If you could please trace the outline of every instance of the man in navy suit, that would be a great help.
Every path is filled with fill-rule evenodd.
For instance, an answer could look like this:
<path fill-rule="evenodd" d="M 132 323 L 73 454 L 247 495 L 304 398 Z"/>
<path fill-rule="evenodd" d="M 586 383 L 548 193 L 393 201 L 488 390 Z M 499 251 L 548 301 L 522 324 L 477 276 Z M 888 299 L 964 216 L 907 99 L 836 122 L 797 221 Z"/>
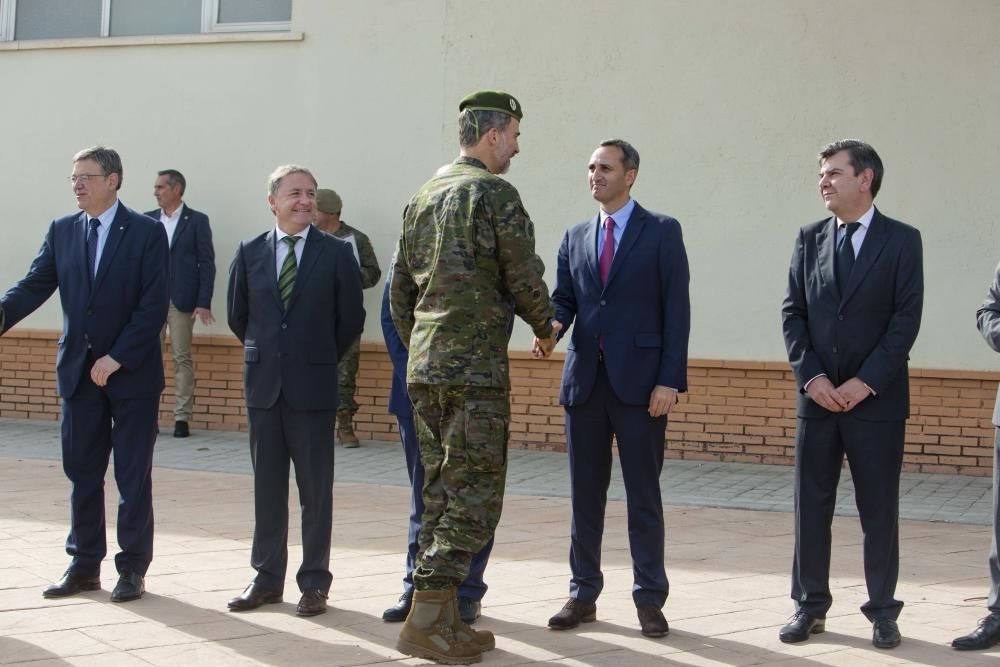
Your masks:
<path fill-rule="evenodd" d="M 39 307 L 58 287 L 65 323 L 57 354 L 57 389 L 63 399 L 62 430 L 63 469 L 71 482 L 71 527 L 65 547 L 72 560 L 61 581 L 43 590 L 45 598 L 58 598 L 100 588 L 100 566 L 106 553 L 104 479 L 111 453 L 114 457 L 114 473 L 119 492 L 117 529 L 120 551 L 114 558 L 120 576 L 110 598 L 117 603 L 137 599 L 144 593 L 144 578 L 152 558 L 153 520 L 151 474 L 159 398 L 165 384 L 158 336 L 167 313 L 169 262 L 167 239 L 162 226 L 125 207 L 117 198 L 124 172 L 118 152 L 99 146 L 75 154 L 70 180 L 81 212 L 52 221 L 41 248 L 26 276 L 0 299 L 8 330 Z"/>
<path fill-rule="evenodd" d="M 617 441 L 627 498 L 629 539 L 634 573 L 633 597 L 643 635 L 662 638 L 670 630 L 661 610 L 669 590 L 664 565 L 664 523 L 659 478 L 663 463 L 667 417 L 679 394 L 687 389 L 686 378 L 690 312 L 688 263 L 679 223 L 675 219 L 643 209 L 629 195 L 638 173 L 639 154 L 627 141 L 604 140 L 590 157 L 588 186 L 601 207 L 598 215 L 567 230 L 559 249 L 557 281 L 552 299 L 557 309 L 553 326 L 563 334 L 575 322 L 565 361 L 560 398 L 565 409 L 572 498 L 571 570 L 570 599 L 547 623 L 554 630 L 568 629 L 596 619 L 596 600 L 604 587 L 600 564 L 606 497 L 610 479 L 613 436 Z M 543 349 L 535 347 L 536 356 L 543 356 Z"/>
<path fill-rule="evenodd" d="M 898 576 L 898 489 L 903 457 L 905 424 L 909 414 L 908 355 L 920 327 L 923 297 L 922 244 L 918 230 L 885 216 L 873 206 L 885 169 L 872 146 L 854 139 L 831 143 L 819 153 L 819 191 L 831 216 L 799 229 L 790 264 L 787 293 L 782 306 L 783 335 L 798 390 L 795 474 L 795 541 L 791 593 L 797 610 L 778 634 L 781 642 L 798 643 L 825 629 L 825 617 L 832 603 L 829 581 L 832 518 L 844 455 L 850 465 L 864 539 L 864 570 L 869 599 L 860 609 L 873 625 L 873 646 L 892 649 L 902 641 L 896 620 L 904 603 L 893 598 Z"/>
<path fill-rule="evenodd" d="M 324 613 L 332 577 L 329 566 L 334 468 L 334 424 L 337 410 L 338 357 L 360 337 L 364 323 L 360 272 L 350 244 L 312 227 L 316 212 L 317 185 L 314 176 L 302 166 L 286 165 L 275 170 L 270 177 L 268 203 L 277 220 L 273 230 L 241 243 L 231 266 L 228 293 L 228 325 L 244 346 L 244 378 L 251 456 L 254 471 L 255 519 L 251 563 L 257 574 L 245 591 L 227 603 L 232 611 L 245 611 L 282 600 L 287 561 L 289 463 L 294 464 L 301 508 L 303 560 L 296 577 L 302 594 L 296 611 L 301 617 Z"/>
<path fill-rule="evenodd" d="M 154 186 L 154 195 L 160 208 L 145 214 L 164 225 L 170 245 L 170 304 L 164 334 L 169 327 L 174 368 L 175 416 L 174 437 L 189 437 L 189 423 L 192 418 L 195 387 L 191 348 L 194 323 L 197 317 L 205 326 L 214 322 L 211 306 L 216 271 L 211 229 L 206 215 L 187 206 L 183 199 L 187 181 L 178 170 L 169 169 L 160 171 Z"/>
<path fill-rule="evenodd" d="M 388 403 L 388 411 L 395 415 L 411 484 L 411 499 L 404 591 L 397 604 L 386 609 L 382 615 L 383 620 L 389 622 L 404 622 L 412 607 L 413 589 L 413 573 L 419 548 L 418 539 L 424 507 L 423 498 L 424 472 L 410 398 L 407 391 L 406 376 L 408 353 L 399 336 L 391 315 L 389 300 L 390 275 L 385 284 L 381 308 L 381 323 L 383 335 L 393 368 L 391 391 Z M 468 575 L 458 588 L 458 612 L 463 622 L 472 626 L 480 615 L 481 601 L 487 590 L 483 577 L 494 542 L 492 537 L 472 559 Z"/>

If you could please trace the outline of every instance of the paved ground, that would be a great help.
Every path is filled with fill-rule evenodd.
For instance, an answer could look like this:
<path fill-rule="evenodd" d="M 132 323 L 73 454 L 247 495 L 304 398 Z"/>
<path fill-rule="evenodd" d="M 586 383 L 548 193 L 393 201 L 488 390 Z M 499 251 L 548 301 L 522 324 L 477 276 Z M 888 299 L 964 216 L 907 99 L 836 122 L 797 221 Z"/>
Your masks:
<path fill-rule="evenodd" d="M 905 644 L 893 651 L 878 651 L 870 646 L 870 627 L 856 609 L 865 598 L 857 520 L 846 516 L 834 520 L 833 604 L 826 632 L 797 647 L 780 644 L 775 634 L 790 612 L 788 573 L 792 540 L 790 470 L 782 467 L 667 461 L 663 478 L 667 517 L 667 565 L 673 589 L 665 611 L 672 631 L 665 640 L 648 640 L 639 635 L 630 596 L 631 577 L 620 480 L 612 481 L 604 553 L 606 584 L 596 623 L 563 634 L 546 630 L 545 622 L 566 596 L 569 516 L 564 454 L 513 451 L 507 501 L 487 579 L 491 585 L 480 626 L 498 633 L 498 648 L 486 656 L 485 664 L 635 665 L 953 665 L 1000 664 L 1000 650 L 969 655 L 947 649 L 949 639 L 972 628 L 983 614 L 988 540 L 989 479 L 906 474 L 902 507 L 900 597 L 907 605 L 900 620 Z M 42 600 L 39 590 L 64 570 L 67 484 L 60 467 L 56 424 L 0 420 L 0 664 L 63 665 L 362 665 L 421 664 L 393 650 L 398 626 L 382 623 L 378 615 L 399 594 L 408 500 L 401 454 L 395 444 L 367 443 L 358 450 L 337 449 L 332 570 L 331 612 L 311 620 L 294 617 L 295 577 L 288 580 L 285 603 L 242 615 L 225 612 L 225 601 L 247 584 L 252 502 L 245 434 L 198 434 L 185 441 L 162 438 L 156 458 L 157 556 L 147 579 L 148 593 L 141 601 L 116 606 L 106 600 L 115 578 L 110 561 L 103 571 L 104 590 L 61 601 Z M 846 515 L 854 510 L 846 471 L 840 505 Z M 113 536 L 114 484 L 109 477 L 109 531 Z M 292 530 L 290 562 L 298 561 L 299 534 Z"/>

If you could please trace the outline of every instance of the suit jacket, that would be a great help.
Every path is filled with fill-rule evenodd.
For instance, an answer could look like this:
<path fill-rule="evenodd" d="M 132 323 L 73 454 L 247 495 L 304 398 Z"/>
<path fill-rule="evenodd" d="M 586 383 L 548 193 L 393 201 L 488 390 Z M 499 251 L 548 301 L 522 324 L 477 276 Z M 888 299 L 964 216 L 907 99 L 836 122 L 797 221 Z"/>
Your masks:
<path fill-rule="evenodd" d="M 381 306 L 381 325 L 384 339 L 392 365 L 392 380 L 390 396 L 388 402 L 388 412 L 399 417 L 412 417 L 412 407 L 406 384 L 406 373 L 408 358 L 408 351 L 398 334 L 391 314 L 389 296 L 391 278 L 386 280 Z"/>
<path fill-rule="evenodd" d="M 166 235 L 161 225 L 120 204 L 109 231 L 93 285 L 88 276 L 86 245 L 88 230 L 87 213 L 80 212 L 52 221 L 38 254 L 25 277 L 2 297 L 7 330 L 35 310 L 58 288 L 63 312 L 63 333 L 58 342 L 57 361 L 57 389 L 63 398 L 74 396 L 83 373 L 89 346 L 95 359 L 108 354 L 123 366 L 109 377 L 106 391 L 116 398 L 158 397 L 165 385 L 159 338 L 167 314 L 169 261 Z"/>
<path fill-rule="evenodd" d="M 282 394 L 291 408 L 299 410 L 337 410 L 338 358 L 362 333 L 365 318 L 359 269 L 350 244 L 312 227 L 308 232 L 287 310 L 283 305 L 277 283 L 274 230 L 240 244 L 231 266 L 228 292 L 228 324 L 244 346 L 244 376 L 246 404 L 250 408 L 270 408 Z"/>
<path fill-rule="evenodd" d="M 556 307 L 555 319 L 564 325 L 563 333 L 575 322 L 567 349 L 560 395 L 561 404 L 571 406 L 585 402 L 593 389 L 599 362 L 599 342 L 602 337 L 606 370 L 615 393 L 625 404 L 647 405 L 654 386 L 661 385 L 685 391 L 690 317 L 688 262 L 679 223 L 673 218 L 648 211 L 636 204 L 614 257 L 606 286 L 602 286 L 597 254 L 598 216 L 569 228 L 564 236 L 558 254 L 557 279 L 552 299 Z"/>
<path fill-rule="evenodd" d="M 190 208 L 186 204 L 182 204 L 182 210 L 177 222 L 170 245 L 170 298 L 176 309 L 181 312 L 191 312 L 197 307 L 211 310 L 211 305 L 216 271 L 214 250 L 209 219 L 205 214 Z M 159 222 L 161 209 L 146 212 L 148 216 Z"/>
<path fill-rule="evenodd" d="M 832 414 L 805 394 L 804 385 L 819 374 L 826 374 L 835 387 L 857 376 L 876 392 L 851 411 L 856 418 L 874 421 L 904 420 L 909 416 L 908 354 L 916 338 L 921 320 L 923 292 L 922 244 L 919 230 L 885 216 L 876 210 L 843 294 L 838 289 L 834 271 L 836 247 L 836 218 L 827 218 L 800 229 L 791 260 L 787 292 L 782 308 L 784 341 L 799 390 L 797 413 L 802 418 L 822 418 Z"/>
<path fill-rule="evenodd" d="M 998 265 L 995 276 L 983 304 L 977 312 L 977 327 L 990 347 L 995 351 L 1000 352 L 1000 265 Z M 1000 387 L 998 393 L 992 419 L 995 426 L 1000 427 Z"/>

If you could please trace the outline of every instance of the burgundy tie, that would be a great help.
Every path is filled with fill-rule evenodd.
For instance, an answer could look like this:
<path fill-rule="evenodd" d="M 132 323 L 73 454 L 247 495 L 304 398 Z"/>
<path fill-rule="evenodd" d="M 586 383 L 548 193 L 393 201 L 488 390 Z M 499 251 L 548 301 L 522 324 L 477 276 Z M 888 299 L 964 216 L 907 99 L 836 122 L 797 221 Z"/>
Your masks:
<path fill-rule="evenodd" d="M 602 283 L 606 285 L 614 256 L 615 249 L 614 246 L 614 233 L 615 221 L 610 216 L 605 219 L 604 225 L 605 231 L 604 244 L 599 259 L 599 264 Z"/>

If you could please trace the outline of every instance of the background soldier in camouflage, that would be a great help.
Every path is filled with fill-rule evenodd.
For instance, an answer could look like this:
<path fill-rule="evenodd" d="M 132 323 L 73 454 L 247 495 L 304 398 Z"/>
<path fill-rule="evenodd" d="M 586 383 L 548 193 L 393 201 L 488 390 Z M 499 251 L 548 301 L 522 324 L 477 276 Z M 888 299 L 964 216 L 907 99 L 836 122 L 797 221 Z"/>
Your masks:
<path fill-rule="evenodd" d="M 377 284 L 381 276 L 381 271 L 370 240 L 365 234 L 341 220 L 342 199 L 333 189 L 318 189 L 317 194 L 317 217 L 315 226 L 319 229 L 351 243 L 361 271 L 362 288 L 367 289 Z M 342 445 L 348 448 L 358 448 L 360 443 L 353 430 L 353 417 L 359 409 L 355 400 L 357 375 L 359 366 L 360 350 L 360 337 L 341 356 L 338 368 L 338 385 L 339 403 L 337 415 L 337 437 Z"/>
<path fill-rule="evenodd" d="M 514 186 L 496 175 L 506 172 L 517 151 L 521 106 L 507 93 L 483 91 L 467 96 L 459 106 L 461 156 L 443 168 L 415 194 L 406 207 L 390 284 L 390 310 L 399 334 L 409 350 L 407 377 L 409 394 L 413 402 L 425 476 L 423 494 L 425 509 L 419 540 L 420 550 L 413 576 L 415 591 L 412 609 L 396 646 L 405 653 L 444 661 L 475 661 L 494 644 L 492 635 L 463 626 L 455 611 L 455 588 L 467 577 L 472 556 L 491 538 L 500 517 L 505 480 L 509 414 L 508 323 L 513 311 L 530 325 L 548 353 L 554 345 L 551 322 L 554 313 L 543 278 L 544 265 L 535 252 L 534 229 Z"/>

